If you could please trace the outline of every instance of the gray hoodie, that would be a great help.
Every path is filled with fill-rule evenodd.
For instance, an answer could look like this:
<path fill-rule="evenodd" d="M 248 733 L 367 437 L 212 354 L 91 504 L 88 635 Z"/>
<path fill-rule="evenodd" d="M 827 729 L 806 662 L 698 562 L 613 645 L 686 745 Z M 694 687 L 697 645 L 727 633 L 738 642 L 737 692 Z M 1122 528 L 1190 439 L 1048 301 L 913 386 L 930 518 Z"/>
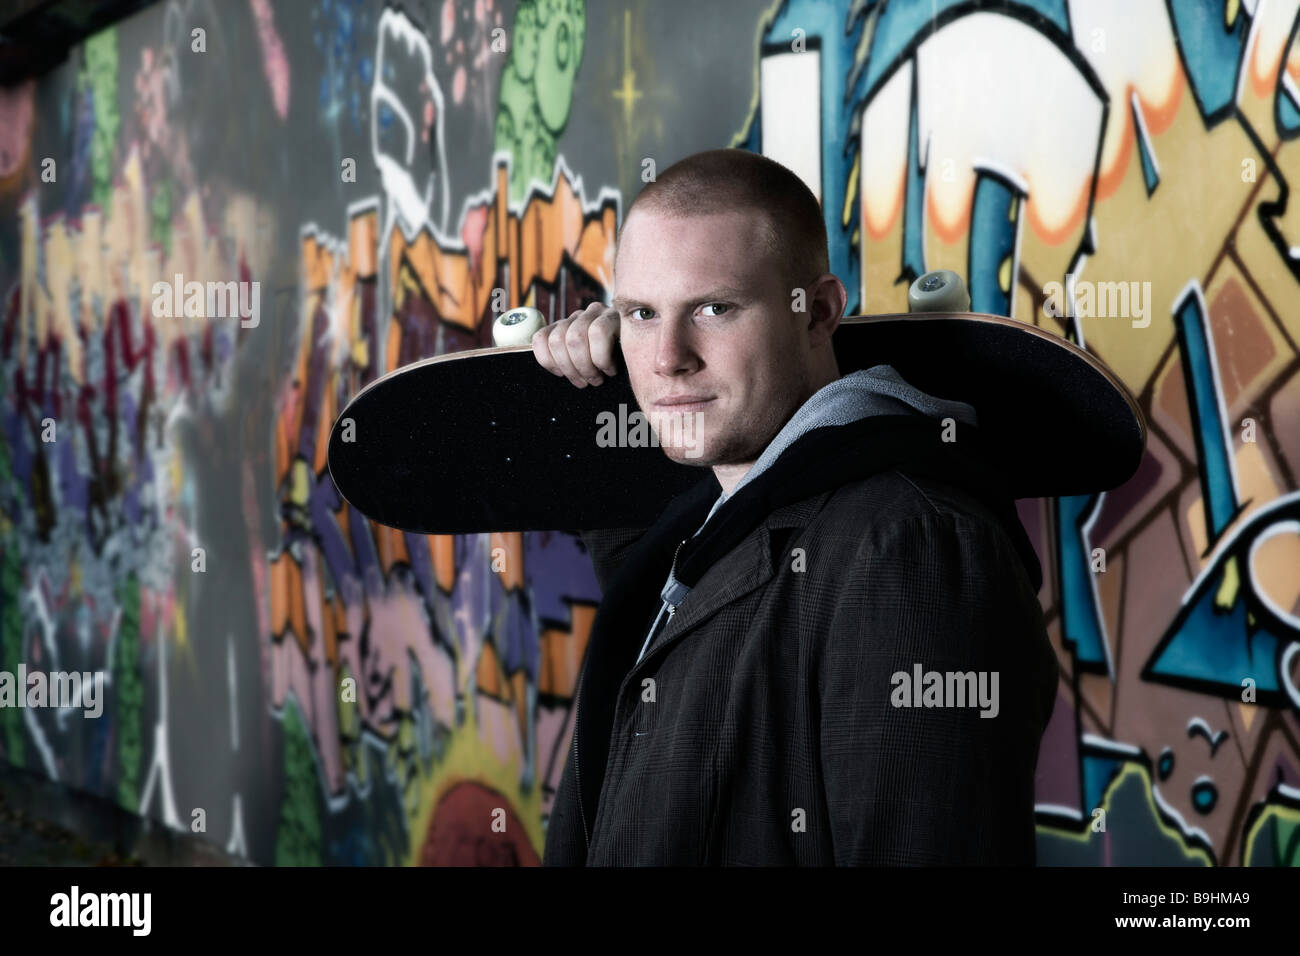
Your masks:
<path fill-rule="evenodd" d="M 732 495 L 775 462 L 785 449 L 806 432 L 818 427 L 843 425 L 874 415 L 920 414 L 939 419 L 950 417 L 973 426 L 978 425 L 975 410 L 969 404 L 937 398 L 912 387 L 891 366 L 882 364 L 848 374 L 826 385 L 809 398 L 782 428 L 732 491 Z M 638 663 L 691 589 L 676 579 L 671 570 L 661 593 L 663 603 L 638 656 Z M 716 501 L 696 535 L 701 532 L 730 496 L 724 491 Z"/>

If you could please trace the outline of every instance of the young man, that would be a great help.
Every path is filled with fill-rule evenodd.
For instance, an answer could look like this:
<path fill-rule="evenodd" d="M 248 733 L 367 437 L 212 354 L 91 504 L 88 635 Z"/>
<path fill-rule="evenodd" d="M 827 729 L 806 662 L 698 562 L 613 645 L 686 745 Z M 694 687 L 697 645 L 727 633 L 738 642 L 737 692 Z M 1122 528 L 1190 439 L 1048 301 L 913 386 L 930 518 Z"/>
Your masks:
<path fill-rule="evenodd" d="M 1032 864 L 1034 860 L 1034 774 L 1039 743 L 1056 697 L 1057 668 L 1037 598 L 1040 569 L 1010 504 L 967 468 L 910 467 L 943 454 L 944 421 L 979 427 L 974 407 L 922 393 L 884 364 L 841 377 L 830 341 L 846 306 L 846 289 L 828 270 L 827 238 L 817 199 L 792 172 L 756 153 L 728 149 L 697 154 L 674 165 L 637 195 L 618 236 L 613 309 L 597 303 L 535 334 L 532 344 L 539 363 L 585 388 L 618 373 L 614 350 L 620 345 L 634 395 L 672 459 L 703 468 L 701 485 L 675 499 L 652 528 L 584 533 L 604 593 L 577 696 L 574 738 L 548 824 L 546 865 L 812 864 Z"/>

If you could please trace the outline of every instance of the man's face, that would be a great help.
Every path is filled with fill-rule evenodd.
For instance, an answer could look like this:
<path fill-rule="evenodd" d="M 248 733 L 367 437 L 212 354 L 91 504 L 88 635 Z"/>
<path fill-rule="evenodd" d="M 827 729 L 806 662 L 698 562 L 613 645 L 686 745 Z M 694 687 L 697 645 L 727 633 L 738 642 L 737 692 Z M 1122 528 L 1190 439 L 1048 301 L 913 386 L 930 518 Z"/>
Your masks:
<path fill-rule="evenodd" d="M 794 313 L 784 263 L 776 261 L 764 238 L 762 215 L 744 210 L 679 218 L 637 208 L 628 219 L 617 251 L 614 306 L 620 313 L 620 339 L 634 395 L 652 425 L 665 453 L 675 461 L 703 466 L 728 466 L 737 481 L 810 393 L 808 312 Z M 675 406 L 667 402 L 685 396 L 702 402 Z"/>

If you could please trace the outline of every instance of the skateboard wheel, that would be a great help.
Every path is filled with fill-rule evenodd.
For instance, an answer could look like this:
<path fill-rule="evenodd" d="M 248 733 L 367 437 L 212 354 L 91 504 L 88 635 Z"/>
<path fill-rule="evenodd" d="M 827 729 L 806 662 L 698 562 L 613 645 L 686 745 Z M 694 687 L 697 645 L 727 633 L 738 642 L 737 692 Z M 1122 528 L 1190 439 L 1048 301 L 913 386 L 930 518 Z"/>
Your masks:
<path fill-rule="evenodd" d="M 912 283 L 908 291 L 908 306 L 910 312 L 967 312 L 970 308 L 970 296 L 961 277 L 951 270 L 938 270 L 924 273 Z"/>
<path fill-rule="evenodd" d="M 504 312 L 494 323 L 492 331 L 494 344 L 499 347 L 522 345 L 530 344 L 531 338 L 537 331 L 545 326 L 545 321 L 540 311 L 533 308 L 521 307 Z"/>

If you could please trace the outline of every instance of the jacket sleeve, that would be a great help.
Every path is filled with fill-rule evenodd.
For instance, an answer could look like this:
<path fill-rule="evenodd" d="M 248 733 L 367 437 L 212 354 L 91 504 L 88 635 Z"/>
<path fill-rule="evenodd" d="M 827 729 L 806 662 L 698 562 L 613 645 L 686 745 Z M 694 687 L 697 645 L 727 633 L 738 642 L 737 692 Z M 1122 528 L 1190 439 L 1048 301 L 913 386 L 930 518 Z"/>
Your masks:
<path fill-rule="evenodd" d="M 573 762 L 572 733 L 570 728 L 561 776 L 547 822 L 542 861 L 544 866 L 582 866 L 586 861 L 588 836 L 582 813 Z M 626 553 L 645 534 L 646 528 L 617 528 L 569 532 L 580 536 L 592 560 L 594 571 L 602 594 L 608 590 L 608 583 Z M 575 719 L 581 680 L 581 668 L 575 686 L 575 698 L 572 706 Z"/>
<path fill-rule="evenodd" d="M 817 661 L 820 760 L 833 854 L 836 865 L 1034 864 L 1034 778 L 1039 743 L 1056 695 L 1057 663 L 1045 630 L 1041 607 L 1006 533 L 994 521 L 935 511 L 875 526 L 866 534 L 840 587 L 831 624 Z"/>
<path fill-rule="evenodd" d="M 587 849 L 587 833 L 582 819 L 573 764 L 572 737 L 570 732 L 560 780 L 546 823 L 542 862 L 542 866 L 581 866 L 585 864 Z"/>

